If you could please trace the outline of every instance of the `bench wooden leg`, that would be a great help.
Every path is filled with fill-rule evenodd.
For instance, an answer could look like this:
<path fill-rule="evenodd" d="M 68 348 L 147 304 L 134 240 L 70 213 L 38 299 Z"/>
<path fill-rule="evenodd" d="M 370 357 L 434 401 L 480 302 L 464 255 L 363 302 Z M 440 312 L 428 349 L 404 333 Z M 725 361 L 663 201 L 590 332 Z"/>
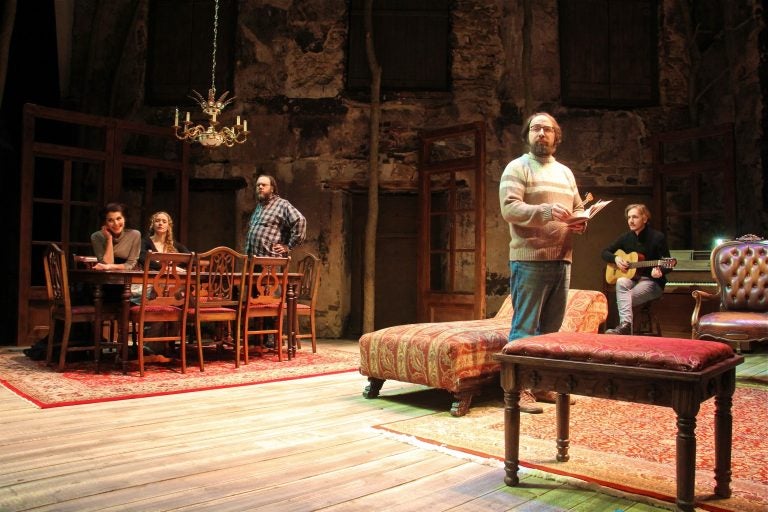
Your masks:
<path fill-rule="evenodd" d="M 716 484 L 714 492 L 718 497 L 728 498 L 732 495 L 730 486 L 731 480 L 732 425 L 733 421 L 732 414 L 732 396 L 735 389 L 735 370 L 732 376 L 723 380 L 725 389 L 721 390 L 715 397 L 715 478 Z"/>
<path fill-rule="evenodd" d="M 570 443 L 569 438 L 570 403 L 570 394 L 558 393 L 556 402 L 557 434 L 557 451 L 556 460 L 560 462 L 566 462 L 570 459 L 568 452 Z"/>
<path fill-rule="evenodd" d="M 518 472 L 519 468 L 519 448 L 520 426 L 520 403 L 521 392 L 505 388 L 504 395 L 505 454 L 505 476 L 504 481 L 507 486 L 517 486 L 519 482 Z"/>

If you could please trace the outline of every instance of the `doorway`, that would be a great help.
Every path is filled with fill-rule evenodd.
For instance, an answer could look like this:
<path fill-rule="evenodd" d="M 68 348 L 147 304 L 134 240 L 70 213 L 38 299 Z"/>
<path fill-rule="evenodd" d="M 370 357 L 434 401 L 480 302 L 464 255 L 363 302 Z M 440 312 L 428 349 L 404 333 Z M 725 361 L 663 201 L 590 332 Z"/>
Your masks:
<path fill-rule="evenodd" d="M 379 329 L 391 326 L 416 322 L 416 289 L 418 218 L 419 212 L 417 195 L 413 193 L 380 194 L 377 239 L 374 328 Z M 364 194 L 352 194 L 350 212 L 351 309 L 346 335 L 350 337 L 359 337 L 362 333 L 364 237 L 368 208 L 368 197 Z"/>

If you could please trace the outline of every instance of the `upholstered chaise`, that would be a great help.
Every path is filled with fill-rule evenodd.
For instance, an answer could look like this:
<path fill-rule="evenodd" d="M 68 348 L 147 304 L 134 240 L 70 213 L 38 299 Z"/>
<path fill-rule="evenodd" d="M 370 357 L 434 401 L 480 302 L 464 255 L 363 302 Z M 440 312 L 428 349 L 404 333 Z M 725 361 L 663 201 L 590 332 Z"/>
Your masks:
<path fill-rule="evenodd" d="M 363 394 L 367 398 L 377 398 L 385 380 L 390 379 L 444 389 L 454 394 L 455 399 L 450 412 L 455 416 L 465 415 L 470 406 L 472 397 L 480 391 L 483 385 L 495 381 L 500 370 L 500 364 L 491 358 L 506 345 L 513 312 L 509 295 L 497 314 L 490 319 L 447 322 L 412 324 L 389 327 L 365 334 L 359 339 L 360 357 L 360 373 L 368 378 L 369 383 Z M 600 292 L 588 290 L 570 290 L 565 317 L 560 331 L 597 333 L 600 325 L 607 319 L 608 309 L 606 297 Z"/>

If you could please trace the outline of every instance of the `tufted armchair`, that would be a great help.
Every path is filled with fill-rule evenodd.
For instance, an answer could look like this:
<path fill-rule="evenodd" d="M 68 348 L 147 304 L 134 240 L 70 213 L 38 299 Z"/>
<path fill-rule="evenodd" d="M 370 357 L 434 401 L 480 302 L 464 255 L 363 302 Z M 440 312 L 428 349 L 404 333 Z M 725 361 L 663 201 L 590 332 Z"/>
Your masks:
<path fill-rule="evenodd" d="M 713 250 L 710 259 L 711 272 L 718 285 L 717 293 L 710 293 L 699 290 L 693 292 L 695 303 L 691 321 L 693 339 L 708 339 L 727 342 L 741 352 L 743 343 L 748 349 L 752 342 L 768 341 L 768 241 L 754 235 L 745 235 L 737 239 L 722 243 Z M 699 317 L 701 306 L 703 300 L 720 300 L 720 310 Z"/>

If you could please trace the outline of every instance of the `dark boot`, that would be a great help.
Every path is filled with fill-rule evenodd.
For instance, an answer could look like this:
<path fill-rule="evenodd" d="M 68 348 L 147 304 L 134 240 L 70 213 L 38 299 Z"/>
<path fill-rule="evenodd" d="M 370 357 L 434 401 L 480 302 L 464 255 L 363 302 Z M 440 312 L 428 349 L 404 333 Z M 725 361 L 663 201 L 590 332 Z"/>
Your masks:
<path fill-rule="evenodd" d="M 632 332 L 632 324 L 629 322 L 621 322 L 617 327 L 613 329 L 609 329 L 605 331 L 605 335 L 606 334 L 630 335 Z"/>

